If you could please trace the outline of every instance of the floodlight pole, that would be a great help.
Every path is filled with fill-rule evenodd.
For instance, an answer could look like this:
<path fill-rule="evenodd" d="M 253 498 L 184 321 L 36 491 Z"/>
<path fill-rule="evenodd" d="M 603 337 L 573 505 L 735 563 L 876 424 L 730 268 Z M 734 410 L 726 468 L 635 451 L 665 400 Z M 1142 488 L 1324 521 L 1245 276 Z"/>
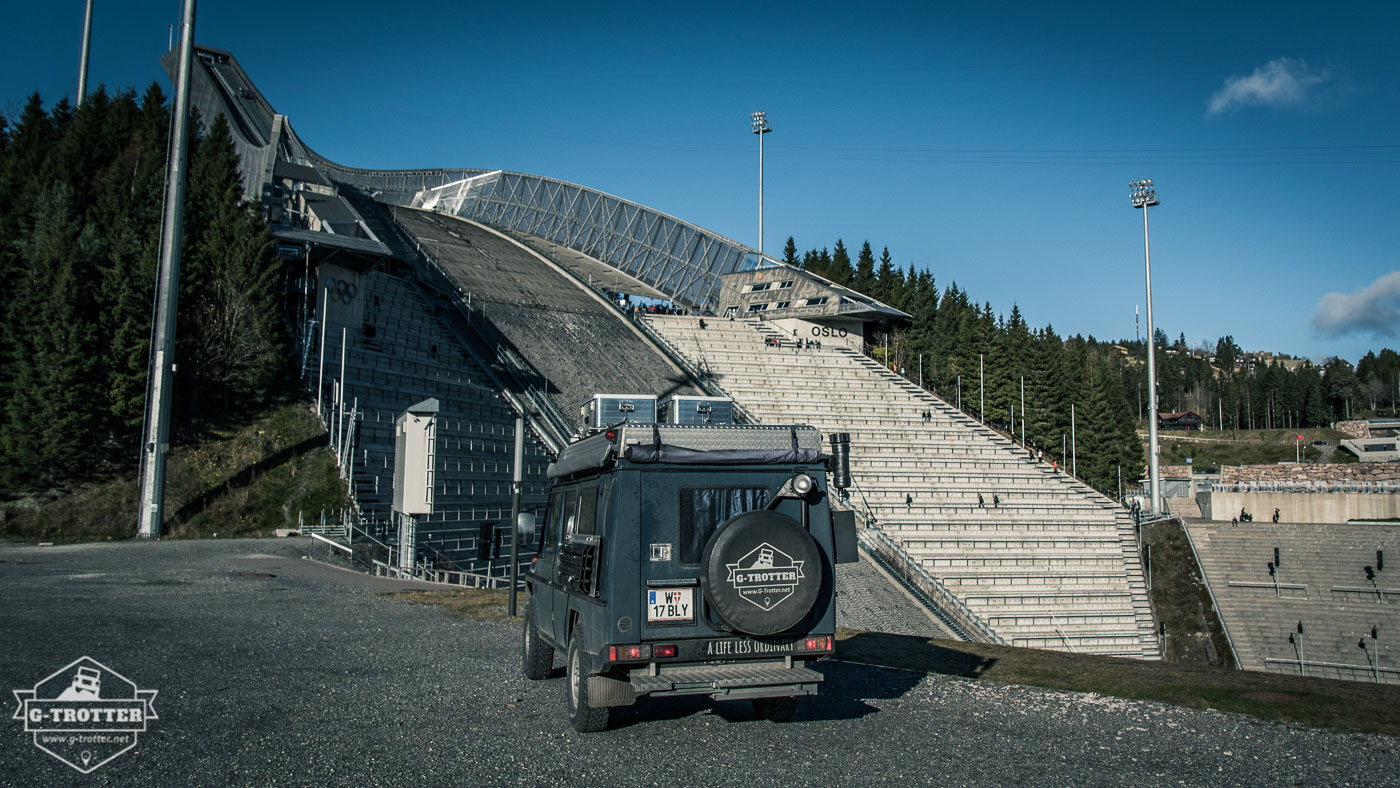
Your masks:
<path fill-rule="evenodd" d="M 758 226 L 758 242 L 757 249 L 760 260 L 762 259 L 764 242 L 763 219 L 764 165 L 763 135 L 772 131 L 766 119 L 766 111 L 756 111 L 751 114 L 751 123 L 753 131 L 759 138 L 759 203 Z"/>
<path fill-rule="evenodd" d="M 508 597 L 508 616 L 514 618 L 517 613 L 517 599 L 519 576 L 520 547 L 519 543 L 521 534 L 519 525 L 520 507 L 523 477 L 523 460 L 524 420 L 520 415 L 515 418 L 515 436 L 512 475 L 512 510 L 510 523 L 512 531 L 510 561 L 510 589 Z"/>
<path fill-rule="evenodd" d="M 141 478 L 141 507 L 138 514 L 138 538 L 160 538 L 162 529 L 165 479 L 170 427 L 183 208 L 186 185 L 190 111 L 189 88 L 192 60 L 196 0 L 185 0 L 175 97 L 173 137 L 168 162 L 166 196 L 162 228 L 156 312 L 145 418 L 147 429 L 142 455 Z"/>
<path fill-rule="evenodd" d="M 1150 486 L 1150 511 L 1154 514 L 1161 512 L 1161 499 L 1158 436 L 1158 404 L 1155 365 L 1155 337 L 1152 306 L 1152 285 L 1150 263 L 1150 248 L 1148 228 L 1148 207 L 1160 204 L 1151 178 L 1130 182 L 1130 197 L 1133 207 L 1142 209 L 1144 220 L 1144 244 L 1146 283 L 1147 361 L 1148 366 L 1150 455 L 1149 460 Z"/>
<path fill-rule="evenodd" d="M 76 106 L 81 106 L 85 100 L 88 69 L 94 0 L 87 0 L 86 6 L 79 78 L 76 101 Z"/>

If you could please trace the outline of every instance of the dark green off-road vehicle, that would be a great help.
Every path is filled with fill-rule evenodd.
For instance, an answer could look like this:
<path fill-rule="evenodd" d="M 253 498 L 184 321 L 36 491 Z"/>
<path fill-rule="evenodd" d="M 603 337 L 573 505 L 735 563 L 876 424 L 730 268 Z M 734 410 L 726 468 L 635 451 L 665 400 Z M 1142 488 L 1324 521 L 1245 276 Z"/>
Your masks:
<path fill-rule="evenodd" d="M 611 707 L 629 705 L 642 696 L 708 695 L 717 699 L 750 699 L 758 716 L 781 722 L 793 716 L 798 696 L 815 694 L 822 675 L 806 665 L 833 653 L 835 629 L 834 564 L 858 558 L 853 515 L 831 509 L 827 477 L 830 464 L 836 486 L 848 485 L 848 438 L 843 434 L 832 435 L 832 457 L 822 453 L 820 433 L 807 426 L 680 426 L 624 423 L 571 443 L 548 469 L 552 487 L 544 520 L 540 554 L 526 578 L 531 592 L 524 623 L 523 665 L 529 679 L 547 678 L 556 650 L 566 655 L 567 711 L 576 730 L 587 732 L 606 728 Z"/>

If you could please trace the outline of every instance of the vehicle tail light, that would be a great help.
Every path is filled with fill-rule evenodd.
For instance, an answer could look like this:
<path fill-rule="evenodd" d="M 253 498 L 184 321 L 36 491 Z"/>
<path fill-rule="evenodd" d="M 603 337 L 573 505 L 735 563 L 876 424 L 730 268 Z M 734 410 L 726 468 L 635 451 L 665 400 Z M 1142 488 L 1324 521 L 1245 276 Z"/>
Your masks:
<path fill-rule="evenodd" d="M 617 437 L 617 432 L 614 430 L 607 430 L 605 433 L 605 438 L 610 442 L 615 442 Z"/>
<path fill-rule="evenodd" d="M 634 644 L 630 645 L 609 646 L 609 662 L 645 661 L 651 658 L 652 649 L 649 644 Z"/>
<path fill-rule="evenodd" d="M 832 636 L 812 636 L 804 639 L 801 644 L 800 648 L 804 651 L 831 651 L 833 647 Z"/>
<path fill-rule="evenodd" d="M 656 658 L 674 658 L 677 654 L 677 647 L 674 645 L 667 644 L 665 645 L 658 645 L 654 646 L 653 653 Z"/>

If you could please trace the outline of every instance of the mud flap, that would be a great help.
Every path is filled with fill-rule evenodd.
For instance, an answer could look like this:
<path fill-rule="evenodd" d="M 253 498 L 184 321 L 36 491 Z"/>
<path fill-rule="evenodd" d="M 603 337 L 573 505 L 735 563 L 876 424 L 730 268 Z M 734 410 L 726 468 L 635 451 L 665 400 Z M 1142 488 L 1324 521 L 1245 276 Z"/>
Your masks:
<path fill-rule="evenodd" d="M 619 679 L 603 675 L 588 676 L 587 694 L 590 707 L 608 707 L 633 705 L 636 701 L 636 694 L 630 682 L 624 679 Z"/>

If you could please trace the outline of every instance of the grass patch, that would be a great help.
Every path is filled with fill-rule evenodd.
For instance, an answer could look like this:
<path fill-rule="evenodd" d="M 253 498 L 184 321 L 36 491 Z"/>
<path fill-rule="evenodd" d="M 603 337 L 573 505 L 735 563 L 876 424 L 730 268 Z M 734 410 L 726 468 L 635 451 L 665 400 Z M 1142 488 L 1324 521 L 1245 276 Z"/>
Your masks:
<path fill-rule="evenodd" d="M 1230 430 L 1181 433 L 1159 432 L 1161 463 L 1165 465 L 1184 465 L 1190 457 L 1194 469 L 1201 472 L 1216 472 L 1223 465 L 1274 464 L 1281 462 L 1294 462 L 1297 458 L 1296 436 L 1304 435 L 1302 458 L 1304 462 L 1318 462 L 1325 458 L 1332 463 L 1356 462 L 1356 458 L 1348 452 L 1336 450 L 1340 441 L 1347 438 L 1345 434 L 1329 428 L 1311 428 L 1299 430 L 1241 430 L 1236 433 Z M 1329 442 L 1327 447 L 1312 446 L 1314 440 Z"/>
<path fill-rule="evenodd" d="M 1394 736 L 1400 734 L 1400 716 L 1393 711 L 1400 706 L 1400 686 L 1382 685 L 1155 662 L 876 633 L 843 630 L 838 633 L 837 658 L 925 673 L 938 673 L 978 679 L 1127 698 L 1158 700 L 1181 706 L 1244 713 L 1264 719 Z"/>
<path fill-rule="evenodd" d="M 508 614 L 508 589 L 462 589 L 387 593 L 378 596 L 412 604 L 436 606 L 456 617 L 478 620 L 511 620 Z M 522 615 L 529 596 L 526 591 L 517 594 L 517 612 Z"/>
<path fill-rule="evenodd" d="M 164 535 L 175 538 L 269 536 L 278 528 L 296 528 L 299 510 L 319 521 L 320 510 L 337 511 L 350 505 L 343 482 L 339 478 L 333 455 L 325 447 L 325 434 L 318 420 L 303 403 L 281 403 L 248 423 L 211 432 L 196 444 L 175 446 L 167 460 Z M 61 543 L 131 538 L 136 532 L 139 493 L 137 473 L 133 473 L 4 505 L 0 510 L 0 537 Z"/>
<path fill-rule="evenodd" d="M 1164 655 L 1169 663 L 1234 668 L 1228 643 L 1180 521 L 1170 520 L 1143 526 L 1143 540 L 1150 548 L 1153 583 L 1151 594 L 1157 620 L 1165 626 Z"/>

